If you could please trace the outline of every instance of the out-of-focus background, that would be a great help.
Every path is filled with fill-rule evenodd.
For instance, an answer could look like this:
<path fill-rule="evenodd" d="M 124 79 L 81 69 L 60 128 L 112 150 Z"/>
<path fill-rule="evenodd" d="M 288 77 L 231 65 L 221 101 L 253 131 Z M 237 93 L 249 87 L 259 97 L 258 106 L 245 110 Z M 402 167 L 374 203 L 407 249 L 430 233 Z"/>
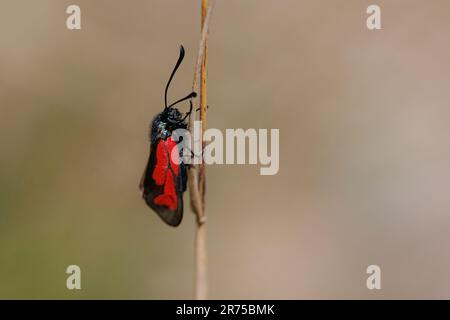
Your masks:
<path fill-rule="evenodd" d="M 212 20 L 209 49 L 209 128 L 280 128 L 280 172 L 274 176 L 259 176 L 259 166 L 211 166 L 207 168 L 207 198 L 210 298 L 450 298 L 450 169 L 450 89 L 449 1 L 445 0 L 418 0 L 376 1 L 382 10 L 382 31 L 369 31 L 366 26 L 366 8 L 375 1 L 355 0 L 323 1 L 219 0 Z M 154 115 L 162 110 L 164 86 L 178 56 L 178 44 L 184 44 L 187 55 L 168 95 L 172 101 L 190 91 L 200 32 L 200 1 L 50 0 L 1 0 L 0 13 L 0 298 L 80 298 L 157 299 L 192 298 L 193 289 L 193 263 L 194 217 L 188 209 L 180 228 L 167 227 L 142 201 L 137 187 L 148 156 L 148 125 Z M 76 2 L 82 9 L 82 31 L 66 30 L 66 7 Z M 82 269 L 82 291 L 66 290 L 66 268 L 73 263 Z M 378 264 L 382 271 L 382 289 L 370 291 L 366 288 L 366 266 Z"/>

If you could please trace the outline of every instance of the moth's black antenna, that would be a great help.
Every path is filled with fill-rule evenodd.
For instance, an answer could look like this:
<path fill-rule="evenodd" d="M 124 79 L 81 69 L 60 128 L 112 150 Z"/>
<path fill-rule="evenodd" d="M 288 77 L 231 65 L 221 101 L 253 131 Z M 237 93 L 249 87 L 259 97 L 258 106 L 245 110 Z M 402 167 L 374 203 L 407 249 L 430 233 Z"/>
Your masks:
<path fill-rule="evenodd" d="M 197 96 L 196 92 L 191 92 L 189 95 L 173 103 L 169 106 L 166 108 L 169 108 L 183 101 L 187 100 L 191 98 L 195 98 Z"/>
<path fill-rule="evenodd" d="M 167 103 L 167 94 L 169 86 L 176 72 L 182 61 L 184 57 L 185 53 L 184 47 L 181 44 L 180 49 L 180 54 L 177 62 L 173 70 L 166 87 L 165 92 L 165 109 L 167 109 L 168 108 Z"/>

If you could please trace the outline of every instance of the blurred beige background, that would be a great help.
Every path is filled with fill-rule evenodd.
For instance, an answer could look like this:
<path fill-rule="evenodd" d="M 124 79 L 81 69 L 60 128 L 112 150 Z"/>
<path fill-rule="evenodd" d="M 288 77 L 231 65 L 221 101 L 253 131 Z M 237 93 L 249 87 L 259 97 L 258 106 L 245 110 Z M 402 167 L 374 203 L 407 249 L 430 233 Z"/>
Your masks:
<path fill-rule="evenodd" d="M 257 166 L 210 166 L 207 172 L 207 197 L 210 298 L 372 298 L 450 298 L 450 208 L 449 83 L 450 77 L 449 2 L 445 0 L 420 1 L 310 0 L 228 0 L 219 2 L 212 21 L 209 56 L 209 126 L 219 128 L 281 128 L 280 173 L 275 176 L 260 176 Z M 188 209 L 179 229 L 168 228 L 141 200 L 137 186 L 148 155 L 147 127 L 153 116 L 162 109 L 164 87 L 182 42 L 188 53 L 170 91 L 170 101 L 187 93 L 191 85 L 200 29 L 199 1 L 49 0 L 1 0 L 0 11 L 0 298 L 97 298 L 144 299 L 191 298 L 193 290 L 193 252 L 194 218 Z M 67 6 L 76 2 L 82 8 L 82 31 L 68 31 L 65 26 Z M 366 27 L 366 7 L 374 2 L 382 7 L 382 31 L 369 31 Z M 67 265 L 76 264 L 82 268 L 82 291 L 70 292 L 65 287 Z M 382 291 L 366 290 L 366 266 L 373 264 L 382 266 Z"/>

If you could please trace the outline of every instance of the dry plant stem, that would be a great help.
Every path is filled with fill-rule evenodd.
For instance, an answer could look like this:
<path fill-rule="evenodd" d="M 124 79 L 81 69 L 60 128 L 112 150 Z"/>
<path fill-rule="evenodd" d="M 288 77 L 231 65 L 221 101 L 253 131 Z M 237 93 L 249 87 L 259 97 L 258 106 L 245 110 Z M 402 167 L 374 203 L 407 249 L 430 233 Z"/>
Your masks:
<path fill-rule="evenodd" d="M 207 291 L 208 287 L 207 280 L 207 265 L 206 242 L 206 216 L 204 211 L 205 207 L 205 168 L 203 163 L 200 165 L 192 165 L 189 170 L 189 185 L 191 200 L 191 207 L 196 216 L 195 251 L 195 298 L 199 300 L 207 299 Z M 202 128 L 200 145 L 204 148 L 203 133 L 206 128 L 206 119 L 207 97 L 206 93 L 207 87 L 207 43 L 208 31 L 213 9 L 215 4 L 215 0 L 202 0 L 201 11 L 202 30 L 195 71 L 194 74 L 193 91 L 198 92 L 198 80 L 200 76 L 200 118 L 202 122 Z M 189 123 L 189 128 L 192 133 L 195 116 L 191 116 Z"/>
<path fill-rule="evenodd" d="M 199 85 L 198 80 L 201 74 L 205 53 L 207 39 L 209 30 L 209 26 L 216 0 L 202 0 L 202 27 L 201 40 L 199 46 L 196 64 L 194 74 L 194 78 L 192 87 L 192 91 L 198 92 Z M 197 217 L 197 222 L 200 224 L 204 223 L 206 218 L 203 213 L 202 196 L 198 191 L 199 189 L 199 167 L 193 164 L 188 172 L 189 176 L 189 185 L 191 201 L 191 206 Z M 194 115 L 193 117 L 190 117 L 189 126 L 189 130 L 192 132 L 195 119 Z M 200 107 L 201 111 L 201 118 L 206 115 L 206 101 L 204 101 L 205 105 Z M 202 125 L 202 128 L 206 128 L 206 118 Z M 203 16 L 206 7 L 208 8 L 206 11 L 206 16 Z M 203 145 L 203 141 L 201 141 L 201 145 Z M 201 91 L 199 95 L 202 95 Z"/>
<path fill-rule="evenodd" d="M 206 129 L 206 123 L 207 91 L 207 70 L 208 50 L 207 41 L 205 41 L 204 48 L 204 53 L 202 61 L 201 73 L 200 82 L 200 118 L 202 122 L 202 134 Z M 205 165 L 203 161 L 200 165 L 199 174 L 199 191 L 202 201 L 203 217 L 205 217 L 204 210 L 205 212 L 205 187 L 206 183 L 205 174 Z M 202 0 L 202 30 L 204 28 L 207 13 L 208 5 L 209 0 Z M 202 138 L 201 145 L 203 150 L 205 146 L 203 139 Z"/>
<path fill-rule="evenodd" d="M 195 300 L 206 300 L 208 296 L 208 290 L 207 267 L 207 259 L 206 236 L 206 224 L 204 223 L 202 224 L 197 224 L 196 230 L 195 243 L 196 269 L 195 282 L 196 280 L 195 289 Z"/>

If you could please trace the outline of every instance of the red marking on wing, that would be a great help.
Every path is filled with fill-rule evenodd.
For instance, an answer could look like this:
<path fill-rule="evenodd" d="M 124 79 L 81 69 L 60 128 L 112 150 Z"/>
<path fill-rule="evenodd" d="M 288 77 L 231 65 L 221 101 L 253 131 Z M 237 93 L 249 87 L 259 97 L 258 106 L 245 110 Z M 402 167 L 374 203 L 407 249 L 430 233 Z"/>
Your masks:
<path fill-rule="evenodd" d="M 157 185 L 163 185 L 166 179 L 166 173 L 168 169 L 168 157 L 164 141 L 162 140 L 158 143 L 156 153 L 156 159 L 157 161 L 153 171 L 152 176 L 153 179 Z"/>
<path fill-rule="evenodd" d="M 154 199 L 155 204 L 160 205 L 164 205 L 168 207 L 168 208 L 172 210 L 176 210 L 177 206 L 177 197 L 175 189 L 174 180 L 172 173 L 169 169 L 167 172 L 167 177 L 166 182 L 164 186 L 164 189 L 163 194 L 159 195 L 156 197 Z"/>
<path fill-rule="evenodd" d="M 152 176 L 156 184 L 160 186 L 164 185 L 163 194 L 159 195 L 154 198 L 154 203 L 158 205 L 164 205 L 174 211 L 177 207 L 177 196 L 175 188 L 175 178 L 178 174 L 179 170 L 179 165 L 178 163 L 179 159 L 178 152 L 172 152 L 174 149 L 177 150 L 176 142 L 170 138 L 166 140 L 161 140 L 157 145 L 156 156 L 157 161 Z M 173 169 L 173 174 L 172 172 L 169 168 Z"/>

